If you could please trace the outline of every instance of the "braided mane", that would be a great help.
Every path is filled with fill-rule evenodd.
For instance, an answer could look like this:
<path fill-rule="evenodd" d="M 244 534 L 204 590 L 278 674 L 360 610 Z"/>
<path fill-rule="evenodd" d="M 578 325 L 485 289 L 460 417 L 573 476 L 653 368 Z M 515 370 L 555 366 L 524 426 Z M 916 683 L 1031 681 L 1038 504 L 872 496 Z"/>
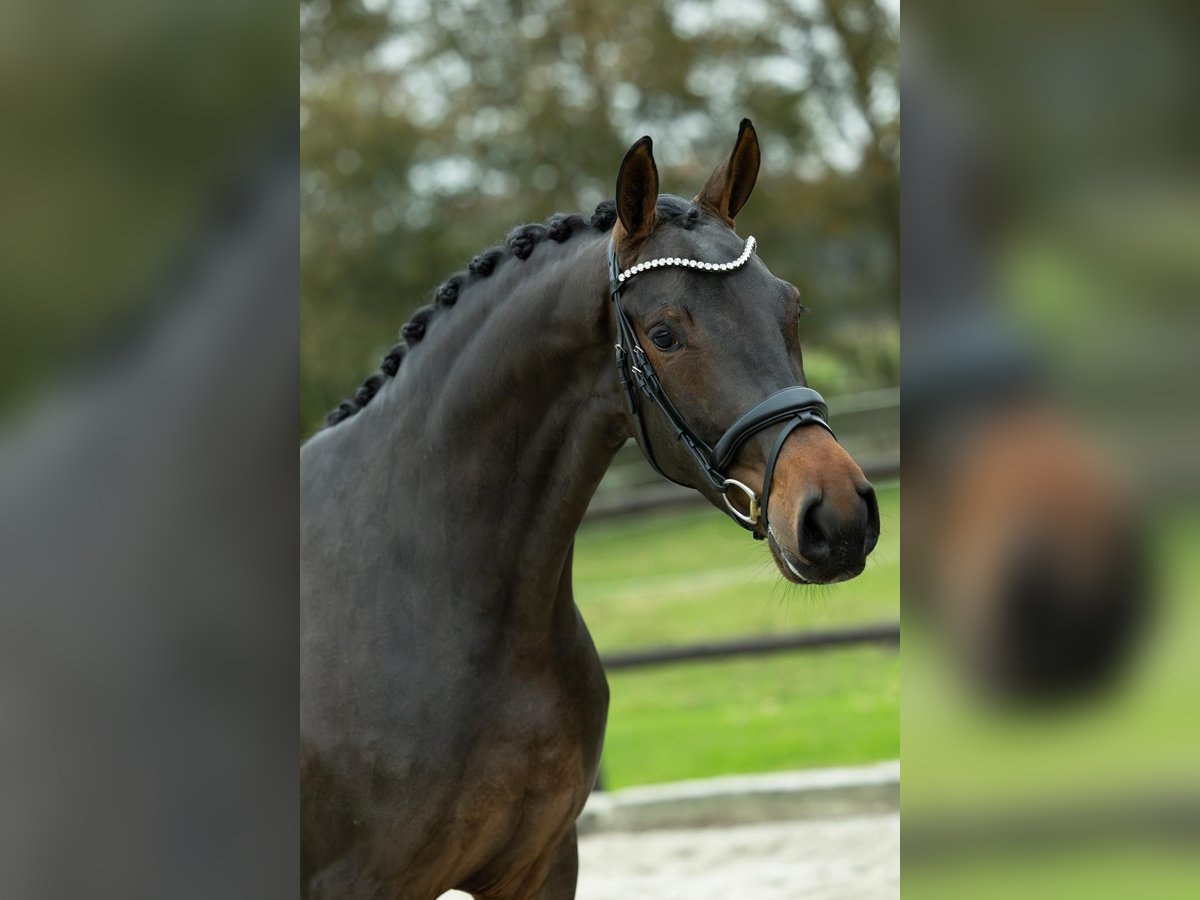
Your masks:
<path fill-rule="evenodd" d="M 367 378 L 351 397 L 343 401 L 327 415 L 325 425 L 331 427 L 354 415 L 369 403 L 388 379 L 396 375 L 408 349 L 422 340 L 431 324 L 456 303 L 462 290 L 479 280 L 489 277 L 501 262 L 511 257 L 522 261 L 528 259 L 537 245 L 548 239 L 560 244 L 584 227 L 603 232 L 613 229 L 617 217 L 614 199 L 600 202 L 591 215 L 556 213 L 546 222 L 521 225 L 510 231 L 503 245 L 490 247 L 475 256 L 465 270 L 452 275 L 434 291 L 433 302 L 416 310 L 399 331 L 400 339 L 381 360 L 380 370 Z M 690 202 L 671 195 L 660 195 L 657 213 L 659 221 L 676 221 L 689 228 L 698 220 L 699 212 Z"/>

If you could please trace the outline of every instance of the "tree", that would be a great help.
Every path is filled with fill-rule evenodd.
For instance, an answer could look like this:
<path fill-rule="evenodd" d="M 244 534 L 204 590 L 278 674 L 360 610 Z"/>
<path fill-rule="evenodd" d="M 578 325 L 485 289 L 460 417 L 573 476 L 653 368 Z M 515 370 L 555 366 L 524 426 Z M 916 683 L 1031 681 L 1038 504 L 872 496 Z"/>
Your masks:
<path fill-rule="evenodd" d="M 747 214 L 776 272 L 794 281 L 828 313 L 817 322 L 879 314 L 896 284 L 898 109 L 896 97 L 898 28 L 894 16 L 871 2 L 662 0 L 633 4 L 604 0 L 407 0 L 384 6 L 354 0 L 305 0 L 302 6 L 302 415 L 309 428 L 375 364 L 401 324 L 442 279 L 521 221 L 541 221 L 558 209 L 588 210 L 611 193 L 617 161 L 640 134 L 652 133 L 666 190 L 695 191 L 729 147 L 743 114 L 754 118 L 764 145 L 764 184 Z"/>

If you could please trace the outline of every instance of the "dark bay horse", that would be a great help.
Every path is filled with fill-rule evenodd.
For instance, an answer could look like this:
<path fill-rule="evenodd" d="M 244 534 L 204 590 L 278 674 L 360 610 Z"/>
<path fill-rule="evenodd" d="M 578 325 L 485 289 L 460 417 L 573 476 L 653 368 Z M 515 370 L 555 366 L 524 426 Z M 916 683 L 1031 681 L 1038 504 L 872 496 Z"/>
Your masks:
<path fill-rule="evenodd" d="M 454 887 L 482 898 L 572 898 L 576 879 L 575 821 L 595 781 L 609 701 L 604 671 L 571 594 L 573 539 L 593 493 L 618 448 L 633 434 L 663 475 L 694 487 L 768 545 L 784 579 L 826 584 L 859 574 L 878 536 L 878 511 L 869 482 L 828 431 L 819 394 L 805 387 L 798 331 L 798 292 L 774 276 L 733 228 L 757 178 L 760 147 L 747 119 L 732 151 L 692 201 L 661 194 L 649 137 L 635 143 L 620 165 L 615 198 L 590 217 L 556 215 L 545 225 L 522 226 L 437 290 L 436 303 L 417 312 L 376 374 L 301 449 L 301 824 L 303 892 L 311 898 L 433 898 Z"/>

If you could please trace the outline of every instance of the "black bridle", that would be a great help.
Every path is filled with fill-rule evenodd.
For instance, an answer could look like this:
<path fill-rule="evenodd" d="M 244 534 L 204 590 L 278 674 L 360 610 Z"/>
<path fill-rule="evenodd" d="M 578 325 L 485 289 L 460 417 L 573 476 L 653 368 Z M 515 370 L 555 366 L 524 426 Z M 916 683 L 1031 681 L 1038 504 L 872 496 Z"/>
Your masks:
<path fill-rule="evenodd" d="M 637 433 L 637 440 L 649 464 L 660 474 L 677 484 L 693 487 L 668 475 L 658 464 L 649 442 L 635 388 L 661 411 L 702 474 L 723 497 L 731 515 L 760 540 L 767 531 L 767 506 L 776 462 L 786 439 L 794 429 L 803 425 L 816 424 L 834 434 L 827 422 L 828 407 L 817 390 L 798 385 L 782 389 L 766 397 L 740 416 L 711 447 L 698 436 L 671 402 L 638 340 L 634 329 L 620 302 L 622 288 L 632 277 L 649 270 L 668 267 L 680 267 L 719 272 L 731 271 L 743 266 L 754 252 L 755 238 L 749 237 L 739 259 L 726 263 L 710 263 L 676 257 L 661 258 L 637 264 L 624 271 L 620 270 L 614 241 L 610 240 L 608 250 L 610 289 L 616 320 L 616 368 Z M 778 423 L 784 423 L 767 459 L 761 499 L 749 486 L 725 475 L 743 444 L 758 431 Z M 727 490 L 732 486 L 741 490 L 749 501 L 749 514 L 744 514 L 729 501 Z"/>

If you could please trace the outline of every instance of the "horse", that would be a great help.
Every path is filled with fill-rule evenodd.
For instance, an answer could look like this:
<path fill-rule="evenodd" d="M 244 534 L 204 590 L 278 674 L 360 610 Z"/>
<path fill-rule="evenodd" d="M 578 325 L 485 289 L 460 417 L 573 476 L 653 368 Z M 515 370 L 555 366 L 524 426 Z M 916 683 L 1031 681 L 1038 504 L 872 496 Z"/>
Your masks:
<path fill-rule="evenodd" d="M 691 201 L 661 193 L 649 136 L 631 145 L 618 170 L 615 195 L 590 216 L 557 214 L 546 223 L 521 226 L 437 289 L 434 303 L 415 312 L 380 368 L 301 448 L 301 894 L 311 898 L 433 898 L 450 888 L 493 900 L 573 898 L 578 873 L 575 822 L 597 778 L 609 691 L 600 659 L 571 593 L 574 538 L 594 491 L 618 449 L 632 436 L 662 475 L 693 488 L 768 546 L 784 580 L 827 585 L 859 574 L 879 535 L 879 514 L 871 484 L 829 431 L 823 399 L 805 384 L 798 327 L 799 291 L 774 275 L 733 229 L 757 179 L 761 152 L 753 124 L 743 119 L 734 148 Z"/>
<path fill-rule="evenodd" d="M 904 516 L 907 523 L 901 587 L 906 619 L 928 626 L 955 667 L 954 676 L 984 702 L 1020 708 L 1086 702 L 1122 685 L 1153 618 L 1154 606 L 1144 524 L 1128 486 L 1067 413 L 1051 377 L 1054 370 L 1024 334 L 990 277 L 989 236 L 997 227 L 986 201 L 996 172 L 990 144 L 944 95 L 919 57 L 906 66 L 902 86 L 910 164 L 904 176 L 920 206 L 906 225 L 901 297 L 905 333 Z"/>

